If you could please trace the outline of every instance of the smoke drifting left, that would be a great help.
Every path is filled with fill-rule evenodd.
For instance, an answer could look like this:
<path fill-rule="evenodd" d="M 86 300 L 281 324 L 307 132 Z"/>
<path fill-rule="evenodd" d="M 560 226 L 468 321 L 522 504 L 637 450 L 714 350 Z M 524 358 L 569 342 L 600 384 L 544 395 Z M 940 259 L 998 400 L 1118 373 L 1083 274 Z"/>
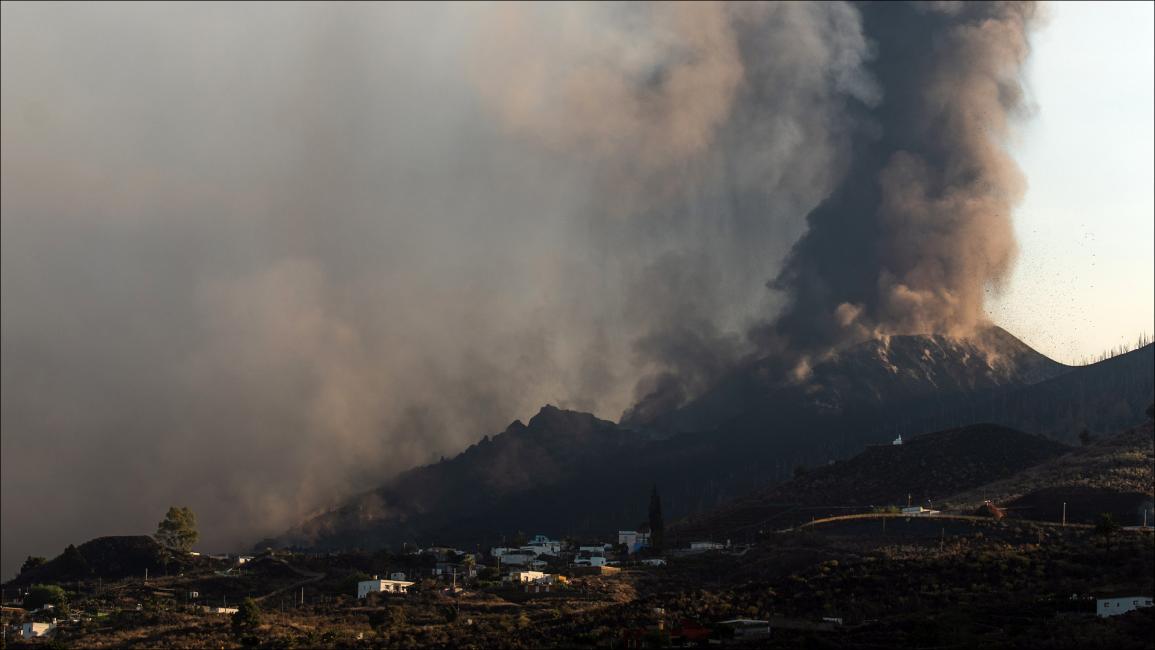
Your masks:
<path fill-rule="evenodd" d="M 901 34 L 883 34 L 887 19 L 843 3 L 611 5 L 3 5 L 2 544 L 5 576 L 29 553 L 49 553 L 91 535 L 149 531 L 167 505 L 189 505 L 199 514 L 208 548 L 247 543 L 399 470 L 453 451 L 548 402 L 614 417 L 642 396 L 676 405 L 767 341 L 813 350 L 839 342 L 844 325 L 868 330 L 945 329 L 970 322 L 982 282 L 995 282 L 1014 257 L 1005 217 L 1022 185 L 998 147 L 1013 109 L 1028 10 L 1012 4 L 981 10 L 894 8 L 895 20 L 931 22 L 947 43 L 916 70 L 927 92 L 915 100 L 885 48 Z M 864 191 L 884 210 L 860 220 L 874 237 L 859 259 L 836 243 L 860 221 L 839 204 Z M 934 251 L 911 253 L 906 227 L 921 223 Z M 893 133 L 906 111 L 920 111 L 916 136 Z M 872 263 L 859 285 L 851 266 Z"/>

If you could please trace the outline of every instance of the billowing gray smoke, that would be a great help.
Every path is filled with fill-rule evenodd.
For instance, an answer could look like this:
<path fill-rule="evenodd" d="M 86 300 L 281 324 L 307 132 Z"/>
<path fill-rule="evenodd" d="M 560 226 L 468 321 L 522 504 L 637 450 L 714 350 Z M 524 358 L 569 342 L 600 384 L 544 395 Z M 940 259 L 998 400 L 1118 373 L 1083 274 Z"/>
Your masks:
<path fill-rule="evenodd" d="M 9 576 L 24 554 L 53 552 L 92 535 L 148 532 L 168 505 L 189 505 L 198 513 L 207 549 L 248 542 L 405 468 L 447 454 L 548 402 L 614 417 L 641 396 L 646 409 L 680 404 L 766 340 L 819 349 L 860 330 L 949 329 L 975 322 L 984 284 L 996 281 L 1012 259 L 1007 213 L 1021 187 L 999 146 L 1016 94 L 1027 10 L 1017 6 L 858 7 L 840 3 L 615 5 L 114 4 L 69 6 L 3 5 L 2 461 L 3 573 Z M 786 312 L 773 326 L 760 326 L 785 298 Z"/>
<path fill-rule="evenodd" d="M 785 299 L 776 317 L 749 329 L 758 354 L 780 357 L 787 380 L 803 379 L 814 359 L 864 339 L 892 334 L 935 333 L 967 337 L 985 324 L 984 296 L 1000 289 L 1017 253 L 1010 214 L 1025 190 L 1025 180 L 1004 147 L 1016 114 L 1023 110 L 1022 66 L 1028 53 L 1028 32 L 1037 9 L 1033 3 L 881 3 L 858 4 L 872 55 L 866 67 L 881 93 L 881 102 L 873 91 L 847 110 L 844 127 L 855 131 L 851 162 L 836 189 L 807 216 L 807 229 L 769 286 Z M 623 417 L 639 425 L 679 404 L 699 386 L 685 381 L 700 375 L 675 368 L 645 378 L 638 386 L 639 401 Z M 724 357 L 698 347 L 665 352 L 664 359 L 710 358 L 719 364 L 709 378 L 728 367 Z M 661 345 L 679 340 L 662 333 Z"/>
<path fill-rule="evenodd" d="M 1024 106 L 1019 74 L 1028 52 L 1027 34 L 1037 7 L 1028 3 L 963 3 L 927 4 L 873 3 L 864 7 L 864 25 L 877 50 L 871 69 L 883 90 L 884 100 L 865 117 L 873 128 L 872 136 L 859 144 L 848 174 L 833 194 L 808 216 L 808 230 L 792 250 L 784 267 L 770 286 L 786 293 L 787 304 L 772 325 L 758 330 L 765 343 L 799 352 L 823 351 L 839 343 L 889 333 L 936 333 L 968 335 L 985 322 L 984 295 L 1001 287 L 1017 253 L 1010 214 L 1025 190 L 1025 180 L 1004 147 L 1013 118 Z"/>

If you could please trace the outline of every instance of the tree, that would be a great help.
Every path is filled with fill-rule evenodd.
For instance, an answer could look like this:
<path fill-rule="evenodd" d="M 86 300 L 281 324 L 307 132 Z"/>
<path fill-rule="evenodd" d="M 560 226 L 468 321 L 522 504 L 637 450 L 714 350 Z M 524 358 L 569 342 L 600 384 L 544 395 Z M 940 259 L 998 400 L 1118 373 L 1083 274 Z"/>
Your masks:
<path fill-rule="evenodd" d="M 189 507 L 170 507 L 164 519 L 158 525 L 157 531 L 154 537 L 158 543 L 170 549 L 188 552 L 199 537 L 196 527 L 196 517 Z"/>
<path fill-rule="evenodd" d="M 63 573 L 71 579 L 80 579 L 86 577 L 90 572 L 90 568 L 88 563 L 81 552 L 75 546 L 70 544 L 64 551 L 59 559 L 59 565 Z"/>
<path fill-rule="evenodd" d="M 250 597 L 244 599 L 238 607 L 237 612 L 232 615 L 232 628 L 235 634 L 239 636 L 253 632 L 258 628 L 261 622 L 261 611 L 259 605 Z"/>
<path fill-rule="evenodd" d="M 1083 446 L 1089 446 L 1091 442 L 1092 437 L 1088 429 L 1084 428 L 1079 434 L 1079 440 Z"/>
<path fill-rule="evenodd" d="M 1112 537 L 1120 528 L 1120 526 L 1111 513 L 1102 513 L 1095 527 L 1095 533 L 1104 537 L 1107 544 L 1109 550 Z"/>
<path fill-rule="evenodd" d="M 28 556 L 27 558 L 20 568 L 20 574 L 39 566 L 43 565 L 47 562 L 46 558 L 37 556 Z"/>
<path fill-rule="evenodd" d="M 664 542 L 664 522 L 662 512 L 660 496 L 654 484 L 650 497 L 648 521 L 650 530 L 650 547 L 656 551 L 660 552 L 663 548 Z"/>
<path fill-rule="evenodd" d="M 57 585 L 40 584 L 36 584 L 31 586 L 23 601 L 23 608 L 29 610 L 38 609 L 49 603 L 56 607 L 63 607 L 67 602 L 65 590 Z"/>

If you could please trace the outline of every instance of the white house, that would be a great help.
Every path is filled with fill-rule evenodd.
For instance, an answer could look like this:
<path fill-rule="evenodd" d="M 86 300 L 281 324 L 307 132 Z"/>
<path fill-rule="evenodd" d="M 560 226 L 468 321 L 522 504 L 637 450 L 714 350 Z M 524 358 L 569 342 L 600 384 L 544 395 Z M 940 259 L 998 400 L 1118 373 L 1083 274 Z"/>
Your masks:
<path fill-rule="evenodd" d="M 559 555 L 563 544 L 557 540 L 550 540 L 547 536 L 538 534 L 534 536 L 522 550 L 532 550 L 538 554 Z"/>
<path fill-rule="evenodd" d="M 897 438 L 892 441 L 892 445 L 902 445 L 903 443 L 902 437 L 900 434 Z"/>
<path fill-rule="evenodd" d="M 211 614 L 228 615 L 236 614 L 238 612 L 238 608 L 234 607 L 214 606 L 201 606 L 200 610 L 205 613 Z"/>
<path fill-rule="evenodd" d="M 709 541 L 699 541 L 697 542 L 691 542 L 690 546 L 690 550 L 695 551 L 701 551 L 720 550 L 725 548 L 725 545 L 721 543 Z"/>
<path fill-rule="evenodd" d="M 25 639 L 45 637 L 53 633 L 56 627 L 56 623 L 36 622 L 29 622 L 22 625 L 21 636 Z"/>
<path fill-rule="evenodd" d="M 586 556 L 582 556 L 575 559 L 574 564 L 576 566 L 581 566 L 598 567 L 607 565 L 607 561 L 604 555 L 590 555 Z"/>
<path fill-rule="evenodd" d="M 1151 607 L 1153 602 L 1151 596 L 1131 596 L 1129 597 L 1097 598 L 1096 613 L 1098 617 L 1106 617 L 1120 615 L 1140 608 Z"/>
<path fill-rule="evenodd" d="M 546 574 L 540 571 L 514 571 L 509 574 L 511 581 L 521 583 L 533 582 L 544 578 Z"/>
<path fill-rule="evenodd" d="M 667 564 L 666 560 L 662 558 L 646 558 L 641 561 L 642 564 L 648 566 L 666 566 Z"/>
<path fill-rule="evenodd" d="M 927 516 L 939 514 L 940 511 L 930 509 L 919 506 L 910 506 L 901 508 L 901 514 L 908 516 Z"/>
<path fill-rule="evenodd" d="M 648 532 L 641 532 L 630 530 L 618 531 L 618 545 L 625 545 L 628 549 L 629 553 L 635 553 L 644 548 L 649 546 L 650 537 Z"/>
<path fill-rule="evenodd" d="M 407 593 L 409 588 L 416 583 L 402 580 L 383 580 L 375 578 L 372 580 L 358 582 L 358 593 L 357 597 L 360 599 L 365 598 L 370 593 L 378 592 L 380 593 L 403 594 Z"/>

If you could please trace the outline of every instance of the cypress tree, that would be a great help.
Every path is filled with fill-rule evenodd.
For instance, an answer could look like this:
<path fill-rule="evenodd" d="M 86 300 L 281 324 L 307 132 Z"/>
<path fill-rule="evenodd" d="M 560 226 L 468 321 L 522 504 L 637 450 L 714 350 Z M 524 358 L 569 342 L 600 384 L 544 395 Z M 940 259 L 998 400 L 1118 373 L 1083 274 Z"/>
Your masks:
<path fill-rule="evenodd" d="M 656 551 L 662 551 L 664 542 L 664 524 L 660 498 L 655 484 L 652 490 L 649 507 L 650 546 Z"/>

